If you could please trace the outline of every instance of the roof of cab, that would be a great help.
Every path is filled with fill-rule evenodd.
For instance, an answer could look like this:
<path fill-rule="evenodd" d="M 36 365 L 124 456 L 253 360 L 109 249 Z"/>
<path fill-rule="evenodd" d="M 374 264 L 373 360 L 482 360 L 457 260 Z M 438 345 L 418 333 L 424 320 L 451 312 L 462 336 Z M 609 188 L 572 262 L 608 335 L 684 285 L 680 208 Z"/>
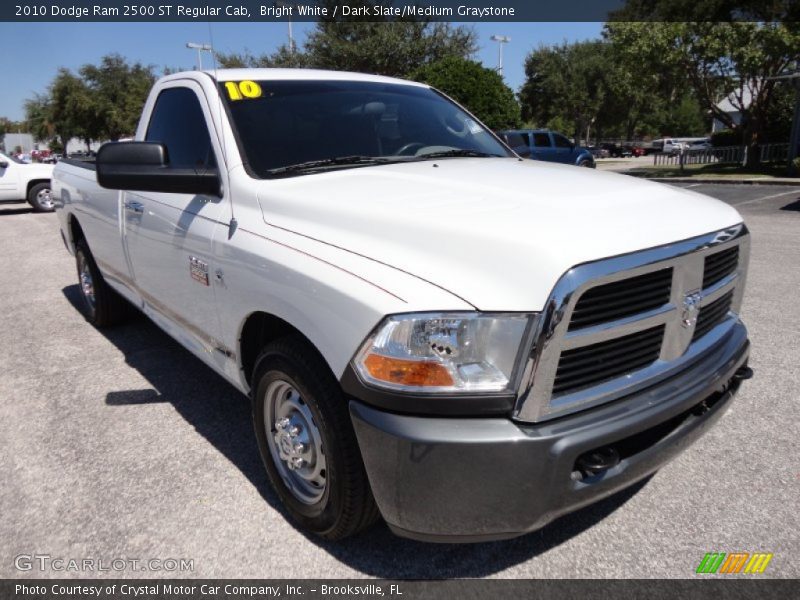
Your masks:
<path fill-rule="evenodd" d="M 337 81 L 352 81 L 399 84 L 423 87 L 429 87 L 424 84 L 390 77 L 352 72 L 315 69 L 260 68 L 259 68 L 237 68 L 229 69 L 203 70 L 206 74 L 219 81 L 258 80 L 281 80 L 318 81 L 322 80 Z M 188 71 L 165 76 L 163 80 L 177 79 L 184 78 L 188 75 L 198 73 L 198 71 Z"/>

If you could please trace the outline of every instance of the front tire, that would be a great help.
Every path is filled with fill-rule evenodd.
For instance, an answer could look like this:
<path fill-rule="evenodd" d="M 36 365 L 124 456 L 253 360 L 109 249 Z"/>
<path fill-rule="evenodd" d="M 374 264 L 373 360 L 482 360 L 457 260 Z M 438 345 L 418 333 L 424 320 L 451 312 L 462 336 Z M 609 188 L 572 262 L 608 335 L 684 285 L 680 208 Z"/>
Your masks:
<path fill-rule="evenodd" d="M 131 313 L 131 307 L 116 291 L 109 287 L 99 270 L 85 240 L 80 238 L 76 243 L 75 255 L 79 284 L 83 302 L 83 311 L 87 320 L 98 328 L 107 327 L 122 322 Z"/>
<path fill-rule="evenodd" d="M 251 397 L 253 404 L 253 420 L 256 437 L 263 463 L 273 487 L 293 519 L 310 532 L 330 540 L 344 539 L 364 529 L 376 521 L 379 515 L 370 488 L 345 400 L 337 382 L 325 363 L 312 347 L 298 336 L 290 336 L 269 344 L 258 358 L 254 372 Z"/>
<path fill-rule="evenodd" d="M 40 183 L 31 187 L 31 188 L 28 194 L 28 201 L 36 212 L 52 212 L 55 208 L 55 203 L 52 194 L 50 183 Z"/>

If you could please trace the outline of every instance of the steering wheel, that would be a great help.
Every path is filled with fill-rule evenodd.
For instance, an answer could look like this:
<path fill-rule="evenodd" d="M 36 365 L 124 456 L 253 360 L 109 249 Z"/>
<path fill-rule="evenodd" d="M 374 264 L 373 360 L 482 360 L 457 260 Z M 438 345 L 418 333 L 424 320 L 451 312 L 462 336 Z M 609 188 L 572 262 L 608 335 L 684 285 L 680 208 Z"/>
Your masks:
<path fill-rule="evenodd" d="M 450 124 L 459 122 L 453 118 L 445 118 L 443 123 L 448 132 L 457 137 L 463 138 L 467 135 L 468 131 L 468 124 L 466 120 L 461 121 L 461 129 L 457 129 L 453 128 Z"/>
<path fill-rule="evenodd" d="M 412 150 L 416 151 L 420 149 L 426 145 L 420 142 L 412 142 L 404 145 L 393 154 L 399 156 L 406 156 L 412 154 Z"/>

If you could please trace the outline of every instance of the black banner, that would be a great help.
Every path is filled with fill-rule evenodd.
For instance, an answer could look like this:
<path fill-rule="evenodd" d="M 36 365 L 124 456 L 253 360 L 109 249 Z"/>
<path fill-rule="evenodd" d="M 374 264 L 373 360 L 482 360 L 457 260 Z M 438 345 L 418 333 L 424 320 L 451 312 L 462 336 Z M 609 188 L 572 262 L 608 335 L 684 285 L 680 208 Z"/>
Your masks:
<path fill-rule="evenodd" d="M 3 2 L 0 8 L 0 21 L 43 22 L 192 22 L 253 22 L 343 20 L 381 21 L 386 20 L 413 20 L 466 22 L 563 21 L 602 22 L 610 20 L 651 21 L 799 21 L 800 3 L 795 0 L 775 0 L 769 3 L 762 0 L 570 0 L 566 3 L 562 0 L 237 0 L 77 0 L 21 0 L 16 2 Z"/>
<path fill-rule="evenodd" d="M 84 579 L 62 580 L 0 580 L 0 597 L 4 600 L 114 600 L 118 599 L 141 600 L 271 600 L 275 598 L 313 600 L 348 598 L 412 600 L 445 599 L 468 600 L 474 598 L 557 600 L 576 598 L 583 600 L 641 599 L 664 600 L 704 598 L 723 599 L 749 599 L 796 598 L 797 580 L 756 579 L 751 574 L 736 578 L 680 580 L 460 580 L 438 581 L 344 580 L 120 580 Z"/>

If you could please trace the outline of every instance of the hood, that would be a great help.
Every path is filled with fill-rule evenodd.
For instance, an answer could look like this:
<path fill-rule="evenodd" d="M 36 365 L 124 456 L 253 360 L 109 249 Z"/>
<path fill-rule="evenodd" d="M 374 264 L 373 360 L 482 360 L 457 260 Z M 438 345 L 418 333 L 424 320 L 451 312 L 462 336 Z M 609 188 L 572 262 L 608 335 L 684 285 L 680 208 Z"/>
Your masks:
<path fill-rule="evenodd" d="M 458 158 L 351 169 L 259 182 L 258 196 L 265 222 L 331 244 L 404 271 L 442 287 L 481 310 L 516 311 L 540 311 L 559 276 L 577 264 L 675 242 L 741 223 L 740 214 L 724 203 L 696 193 L 627 176 L 564 165 L 499 158 Z"/>

